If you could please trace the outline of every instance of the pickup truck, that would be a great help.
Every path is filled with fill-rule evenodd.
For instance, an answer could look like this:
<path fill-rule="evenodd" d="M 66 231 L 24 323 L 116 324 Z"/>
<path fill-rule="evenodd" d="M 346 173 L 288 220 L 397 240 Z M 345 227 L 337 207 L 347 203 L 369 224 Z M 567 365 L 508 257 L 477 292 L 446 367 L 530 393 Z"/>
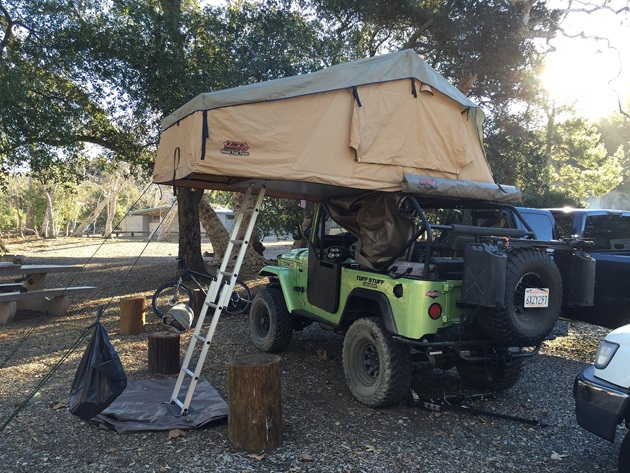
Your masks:
<path fill-rule="evenodd" d="M 594 209 L 540 209 L 516 207 L 522 219 L 513 218 L 507 225 L 516 228 L 524 228 L 522 220 L 526 221 L 531 226 L 538 240 L 576 239 L 593 242 L 587 252 L 596 261 L 594 303 L 590 306 L 577 307 L 563 303 L 562 317 L 579 320 L 614 329 L 630 323 L 630 212 L 625 211 Z"/>
<path fill-rule="evenodd" d="M 592 323 L 613 329 L 630 323 L 630 212 L 613 210 L 589 209 L 549 209 L 555 220 L 556 225 L 557 239 L 574 238 L 593 241 L 593 247 L 588 252 L 596 261 L 594 303 L 593 307 L 572 307 L 563 309 L 563 316 Z"/>
<path fill-rule="evenodd" d="M 595 357 L 594 365 L 587 366 L 577 376 L 574 383 L 573 392 L 576 404 L 576 418 L 579 425 L 589 431 L 609 441 L 614 441 L 618 425 L 624 423 L 627 428 L 630 422 L 630 324 L 610 332 L 601 343 Z M 620 445 L 618 472 L 630 472 L 630 432 L 626 431 L 625 438 Z"/>

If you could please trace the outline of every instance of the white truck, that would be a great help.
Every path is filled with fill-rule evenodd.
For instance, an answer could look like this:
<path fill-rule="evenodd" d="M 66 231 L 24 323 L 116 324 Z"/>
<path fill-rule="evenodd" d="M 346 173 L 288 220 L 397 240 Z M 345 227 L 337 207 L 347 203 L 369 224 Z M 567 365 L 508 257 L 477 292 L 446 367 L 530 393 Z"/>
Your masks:
<path fill-rule="evenodd" d="M 576 404 L 576 415 L 578 424 L 587 430 L 607 440 L 614 442 L 618 425 L 624 423 L 626 428 L 630 427 L 630 325 L 626 325 L 609 333 L 600 344 L 595 356 L 595 362 L 584 369 L 578 374 L 575 380 L 573 392 Z M 621 445 L 619 456 L 619 473 L 630 473 L 630 431 L 626 431 L 626 435 Z"/>

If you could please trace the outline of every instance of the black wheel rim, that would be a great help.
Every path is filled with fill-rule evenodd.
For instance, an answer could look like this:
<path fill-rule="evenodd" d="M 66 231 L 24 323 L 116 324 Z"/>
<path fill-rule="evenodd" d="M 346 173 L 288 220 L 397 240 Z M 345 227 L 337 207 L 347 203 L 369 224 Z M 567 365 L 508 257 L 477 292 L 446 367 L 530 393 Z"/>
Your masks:
<path fill-rule="evenodd" d="M 244 313 L 248 310 L 251 303 L 251 294 L 248 287 L 244 283 L 237 281 L 234 289 L 230 296 L 230 298 L 225 311 L 232 315 L 239 315 Z"/>
<path fill-rule="evenodd" d="M 361 383 L 365 385 L 373 385 L 378 379 L 380 371 L 380 360 L 377 348 L 370 340 L 362 340 L 357 346 L 355 352 L 355 363 L 356 373 Z"/>
<path fill-rule="evenodd" d="M 184 286 L 179 286 L 179 290 L 176 286 L 170 286 L 161 291 L 156 298 L 154 295 L 153 306 L 154 310 L 159 318 L 163 318 L 172 307 L 179 303 L 184 303 L 188 305 L 192 304 L 192 296 L 184 288 Z"/>
<path fill-rule="evenodd" d="M 270 320 L 269 313 L 265 310 L 260 310 L 256 315 L 256 330 L 260 337 L 264 337 L 268 335 L 270 327 Z"/>
<path fill-rule="evenodd" d="M 531 311 L 537 312 L 541 308 L 525 308 L 525 290 L 529 288 L 545 288 L 545 283 L 542 277 L 536 273 L 527 273 L 522 276 L 515 287 L 513 300 L 514 310 L 517 315 L 525 315 Z"/>

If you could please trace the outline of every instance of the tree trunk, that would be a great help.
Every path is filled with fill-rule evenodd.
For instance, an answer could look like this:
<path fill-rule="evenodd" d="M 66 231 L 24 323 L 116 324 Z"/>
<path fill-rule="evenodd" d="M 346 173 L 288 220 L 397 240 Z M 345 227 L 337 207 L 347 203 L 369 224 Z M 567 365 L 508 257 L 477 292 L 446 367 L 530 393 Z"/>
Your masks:
<path fill-rule="evenodd" d="M 203 190 L 187 188 L 178 188 L 177 192 L 178 206 L 179 236 L 179 257 L 183 259 L 188 268 L 197 271 L 204 272 L 206 270 L 201 253 L 201 236 L 199 220 L 199 205 L 203 195 Z"/>
<path fill-rule="evenodd" d="M 56 238 L 57 234 L 53 210 L 53 205 L 56 192 L 57 184 L 53 184 L 50 190 L 46 189 L 44 190 L 46 198 L 47 203 L 47 207 L 46 211 L 41 227 L 41 232 L 44 238 Z"/>
<path fill-rule="evenodd" d="M 308 247 L 308 239 L 305 233 L 311 230 L 313 217 L 314 217 L 315 206 L 314 202 L 306 201 L 303 210 L 303 220 L 301 226 L 301 239 L 295 240 L 292 246 L 292 249 L 300 248 L 304 248 Z"/>
<path fill-rule="evenodd" d="M 82 235 L 85 230 L 90 224 L 94 223 L 101 213 L 103 209 L 104 209 L 108 202 L 108 196 L 106 196 L 97 206 L 93 212 L 80 224 L 78 228 L 74 231 L 73 236 L 78 237 L 82 236 Z"/>
<path fill-rule="evenodd" d="M 9 251 L 5 244 L 4 243 L 1 232 L 0 233 L 0 250 L 2 250 L 6 255 Z"/>
<path fill-rule="evenodd" d="M 214 266 L 218 267 L 221 263 L 226 251 L 230 236 L 210 204 L 204 201 L 200 206 L 200 219 L 207 234 L 212 244 L 214 252 L 214 258 L 211 263 Z M 265 258 L 256 252 L 251 243 L 248 247 L 240 272 L 255 272 L 264 266 L 267 262 Z M 244 194 L 238 194 L 238 198 L 235 197 L 234 201 L 238 207 L 234 209 L 238 213 Z M 239 237 L 241 239 L 245 231 L 248 220 L 244 219 L 241 225 Z M 234 261 L 238 255 L 239 247 L 235 246 L 231 259 Z M 252 240 L 255 238 L 252 234 Z"/>
<path fill-rule="evenodd" d="M 175 218 L 178 218 L 178 210 L 177 206 L 173 206 L 167 213 L 162 220 L 162 221 L 157 230 L 156 241 L 166 241 L 170 240 L 171 236 L 171 232 L 170 228 L 172 223 Z M 154 236 L 150 235 L 150 239 Z"/>
<path fill-rule="evenodd" d="M 268 261 L 261 255 L 264 248 L 258 236 L 258 232 L 254 229 L 242 265 L 241 272 L 255 272 L 262 268 Z M 244 202 L 244 193 L 235 193 L 233 198 L 234 210 L 238 214 L 242 205 L 253 205 L 254 199 L 257 197 L 253 196 L 250 200 L 252 202 Z M 250 219 L 250 215 L 245 215 L 242 221 L 239 233 L 237 238 L 242 239 L 247 228 Z M 233 255 L 236 257 L 237 253 Z"/>
<path fill-rule="evenodd" d="M 214 210 L 206 199 L 202 199 L 199 208 L 199 217 L 202 225 L 212 245 L 215 258 L 220 259 L 225 253 L 229 240 L 229 236 L 227 231 Z"/>
<path fill-rule="evenodd" d="M 250 248 L 257 252 L 262 257 L 265 248 L 260 240 L 258 232 L 256 227 L 254 227 L 248 252 Z M 237 214 L 244 202 L 243 202 L 245 194 L 241 193 L 234 193 L 233 198 L 233 204 L 234 210 Z M 250 215 L 245 215 L 242 222 L 241 227 L 238 238 L 242 238 L 245 232 L 250 219 Z M 256 198 L 253 195 L 252 198 Z"/>
<path fill-rule="evenodd" d="M 103 236 L 108 237 L 110 236 L 113 230 L 113 222 L 115 218 L 116 211 L 117 205 L 117 198 L 120 192 L 124 186 L 127 180 L 125 176 L 117 176 L 117 177 L 112 190 L 110 192 L 107 201 L 107 217 L 105 226 Z"/>

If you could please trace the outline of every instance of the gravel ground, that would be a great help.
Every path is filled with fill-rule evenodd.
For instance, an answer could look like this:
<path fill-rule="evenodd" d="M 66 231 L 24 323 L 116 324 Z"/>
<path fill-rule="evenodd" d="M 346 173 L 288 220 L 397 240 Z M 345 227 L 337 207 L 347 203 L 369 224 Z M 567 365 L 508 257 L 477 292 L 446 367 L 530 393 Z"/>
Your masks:
<path fill-rule="evenodd" d="M 528 361 L 525 373 L 516 386 L 492 400 L 474 402 L 475 408 L 544 421 L 551 426 L 541 428 L 511 421 L 454 412 L 427 412 L 404 403 L 390 408 L 370 409 L 356 402 L 345 385 L 341 363 L 342 337 L 312 326 L 294 336 L 289 348 L 282 354 L 282 397 L 284 440 L 282 447 L 265 454 L 237 451 L 229 444 L 226 422 L 170 438 L 168 432 L 149 432 L 121 435 L 80 420 L 67 411 L 69 391 L 84 345 L 74 352 L 0 434 L 0 472 L 164 472 L 171 471 L 194 472 L 288 472 L 315 471 L 338 472 L 570 472 L 615 471 L 622 431 L 613 445 L 581 429 L 575 421 L 572 385 L 575 374 L 593 358 L 598 342 L 608 331 L 591 325 L 560 320 L 555 332 L 563 335 L 546 343 L 541 353 Z M 100 239 L 69 239 L 8 242 L 11 252 L 23 254 L 33 263 L 85 264 L 85 268 L 71 284 L 98 286 L 98 294 L 75 298 L 67 316 L 49 318 L 39 313 L 19 312 L 14 320 L 0 330 L 0 393 L 0 421 L 3 425 L 64 355 L 83 328 L 93 321 L 97 306 L 108 303 L 103 322 L 119 354 L 129 379 L 152 378 L 147 369 L 147 336 L 160 327 L 150 309 L 146 313 L 147 323 L 144 334 L 125 337 L 118 332 L 118 298 L 133 295 L 151 296 L 157 286 L 174 278 L 177 244 L 111 241 L 102 246 Z M 221 318 L 206 364 L 204 375 L 227 400 L 227 362 L 236 357 L 256 353 L 248 338 L 247 315 Z M 420 398 L 476 393 L 464 385 L 453 371 L 444 371 L 419 365 L 414 373 L 413 387 Z M 58 274 L 47 280 L 48 286 L 62 286 L 71 282 L 72 275 Z M 246 279 L 254 291 L 265 282 L 254 275 Z M 285 247 L 271 244 L 265 256 L 272 258 Z M 187 345 L 187 339 L 182 338 L 182 351 Z"/>

